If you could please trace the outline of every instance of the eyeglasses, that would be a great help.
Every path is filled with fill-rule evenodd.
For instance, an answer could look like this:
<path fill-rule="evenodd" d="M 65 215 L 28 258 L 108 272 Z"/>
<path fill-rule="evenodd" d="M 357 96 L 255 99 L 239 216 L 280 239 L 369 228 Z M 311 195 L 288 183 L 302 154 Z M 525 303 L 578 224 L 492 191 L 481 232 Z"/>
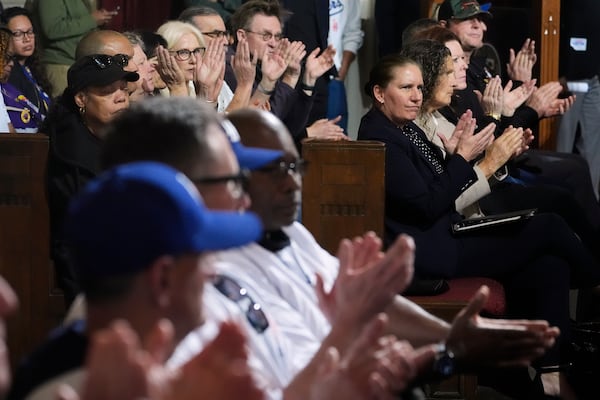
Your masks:
<path fill-rule="evenodd" d="M 190 179 L 197 184 L 221 184 L 225 183 L 227 187 L 233 198 L 240 199 L 247 190 L 249 181 L 249 172 L 246 170 L 241 170 L 238 174 L 225 176 L 215 177 L 210 177 Z"/>
<path fill-rule="evenodd" d="M 35 34 L 33 30 L 34 29 L 30 29 L 26 31 L 19 30 L 13 31 L 12 30 L 11 34 L 14 38 L 18 40 L 22 40 L 26 37 L 28 38 L 32 38 L 36 35 Z"/>
<path fill-rule="evenodd" d="M 210 37 L 211 38 L 224 38 L 222 37 L 228 38 L 230 37 L 230 33 L 226 31 L 214 30 L 213 31 L 207 32 L 202 32 L 202 34 Z"/>
<path fill-rule="evenodd" d="M 273 38 L 276 40 L 274 41 L 279 41 L 283 39 L 284 37 L 282 33 L 274 34 L 270 32 L 256 32 L 248 30 L 245 30 L 246 32 L 251 33 L 258 35 L 260 35 L 263 41 L 267 42 Z"/>
<path fill-rule="evenodd" d="M 246 289 L 242 287 L 234 280 L 223 275 L 217 275 L 213 283 L 216 289 L 224 295 L 224 296 L 237 303 L 244 312 L 247 319 L 251 326 L 259 333 L 264 332 L 269 326 L 269 322 L 260 305 L 253 300 L 248 294 Z"/>
<path fill-rule="evenodd" d="M 175 54 L 175 58 L 179 60 L 180 61 L 186 61 L 190 58 L 192 54 L 195 55 L 200 54 L 198 55 L 203 56 L 205 52 L 206 48 L 204 47 L 199 47 L 192 50 L 187 49 L 183 49 L 170 51 L 170 53 L 174 53 Z"/>
<path fill-rule="evenodd" d="M 109 66 L 113 64 L 119 65 L 122 68 L 126 67 L 129 62 L 129 56 L 124 54 L 116 54 L 112 56 L 101 54 L 92 55 L 92 59 L 98 68 L 105 69 Z"/>
<path fill-rule="evenodd" d="M 306 160 L 299 158 L 292 162 L 288 162 L 283 160 L 276 163 L 272 164 L 256 169 L 255 171 L 271 174 L 273 177 L 281 179 L 285 178 L 290 172 L 297 175 L 302 176 L 304 175 L 308 166 L 308 162 Z"/>

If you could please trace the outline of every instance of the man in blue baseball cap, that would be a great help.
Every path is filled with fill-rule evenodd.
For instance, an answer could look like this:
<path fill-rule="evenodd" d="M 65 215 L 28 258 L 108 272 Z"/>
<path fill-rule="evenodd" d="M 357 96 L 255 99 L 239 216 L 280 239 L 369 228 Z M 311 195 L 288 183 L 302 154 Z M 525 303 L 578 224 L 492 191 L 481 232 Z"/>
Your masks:
<path fill-rule="evenodd" d="M 193 329 L 203 323 L 202 296 L 206 276 L 212 276 L 213 251 L 239 246 L 257 239 L 261 235 L 262 227 L 257 217 L 251 213 L 208 211 L 194 184 L 181 173 L 171 167 L 155 162 L 140 162 L 123 165 L 107 171 L 89 184 L 71 203 L 65 227 L 75 268 L 87 302 L 87 317 L 85 322 L 80 320 L 68 325 L 51 336 L 45 344 L 33 354 L 17 373 L 10 398 L 23 398 L 36 393 L 53 393 L 57 381 L 79 383 L 89 337 L 108 326 L 116 319 L 125 319 L 140 338 L 145 341 L 160 320 L 168 319 L 173 327 L 173 339 L 175 344 Z"/>

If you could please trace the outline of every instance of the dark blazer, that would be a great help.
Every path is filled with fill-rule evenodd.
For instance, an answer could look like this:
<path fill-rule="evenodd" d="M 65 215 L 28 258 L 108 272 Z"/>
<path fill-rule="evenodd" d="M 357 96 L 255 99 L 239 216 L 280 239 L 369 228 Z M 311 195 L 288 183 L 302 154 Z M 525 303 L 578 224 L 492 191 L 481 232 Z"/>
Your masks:
<path fill-rule="evenodd" d="M 362 119 L 358 134 L 358 140 L 376 140 L 386 143 L 385 181 L 386 189 L 385 220 L 385 240 L 388 245 L 401 233 L 407 233 L 415 239 L 417 251 L 416 262 L 418 274 L 422 276 L 449 277 L 454 274 L 459 250 L 458 242 L 452 235 L 450 227 L 452 222 L 461 219 L 454 207 L 454 200 L 478 179 L 471 165 L 459 155 L 450 155 L 445 161 L 438 149 L 431 145 L 442 161 L 446 171 L 440 174 L 436 173 L 431 164 L 409 139 L 381 112 L 373 107 Z M 427 138 L 417 126 L 411 123 L 412 127 L 419 132 L 428 144 Z"/>

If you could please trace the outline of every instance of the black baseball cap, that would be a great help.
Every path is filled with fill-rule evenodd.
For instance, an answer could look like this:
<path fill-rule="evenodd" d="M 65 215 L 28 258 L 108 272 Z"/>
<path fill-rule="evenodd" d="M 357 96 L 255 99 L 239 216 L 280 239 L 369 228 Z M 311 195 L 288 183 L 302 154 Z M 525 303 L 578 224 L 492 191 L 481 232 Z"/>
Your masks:
<path fill-rule="evenodd" d="M 117 60 L 112 56 L 101 54 L 96 54 L 83 57 L 75 62 L 69 69 L 67 74 L 68 86 L 71 90 L 74 93 L 91 86 L 106 86 L 120 80 L 124 80 L 130 82 L 136 82 L 139 78 L 138 73 L 125 71 L 123 69 Z"/>

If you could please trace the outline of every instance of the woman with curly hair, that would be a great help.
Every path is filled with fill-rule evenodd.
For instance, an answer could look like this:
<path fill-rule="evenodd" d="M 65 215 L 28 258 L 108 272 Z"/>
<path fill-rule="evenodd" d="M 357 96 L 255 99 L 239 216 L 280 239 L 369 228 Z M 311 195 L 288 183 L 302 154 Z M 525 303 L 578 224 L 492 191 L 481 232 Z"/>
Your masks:
<path fill-rule="evenodd" d="M 0 89 L 3 90 L 11 70 L 14 64 L 12 54 L 10 51 L 10 32 L 4 27 L 0 27 Z M 15 131 L 9 117 L 6 106 L 1 95 L 0 98 L 0 133 L 14 133 Z"/>
<path fill-rule="evenodd" d="M 406 45 L 401 54 L 383 57 L 372 69 L 366 91 L 373 101 L 373 107 L 362 119 L 357 139 L 385 142 L 385 241 L 390 244 L 400 234 L 412 235 L 416 245 L 415 276 L 424 279 L 444 279 L 475 276 L 491 278 L 503 283 L 506 295 L 508 317 L 543 319 L 560 328 L 561 334 L 555 345 L 543 356 L 534 362 L 534 367 L 548 378 L 548 393 L 552 393 L 553 384 L 567 386 L 558 374 L 551 375 L 570 362 L 570 338 L 569 295 L 570 288 L 597 288 L 600 284 L 600 266 L 592 254 L 560 216 L 549 212 L 539 212 L 530 218 L 502 225 L 490 225 L 460 233 L 453 232 L 452 225 L 464 218 L 456 208 L 456 200 L 476 182 L 480 174 L 472 166 L 484 150 L 490 151 L 505 134 L 514 142 L 513 151 L 521 144 L 523 128 L 509 128 L 493 143 L 493 126 L 488 126 L 474 135 L 476 122 L 468 112 L 460 120 L 461 132 L 456 132 L 460 138 L 452 149 L 440 150 L 414 121 L 423 113 L 449 102 L 456 80 L 451 52 L 444 44 L 431 40 L 421 40 Z M 483 160 L 478 165 L 482 173 L 497 167 L 483 164 Z M 527 371 L 518 371 L 528 378 Z M 540 391 L 539 386 L 530 389 Z"/>
<path fill-rule="evenodd" d="M 48 93 L 51 93 L 51 87 L 46 75 L 45 66 L 40 62 L 36 45 L 36 38 L 29 12 L 21 7 L 11 7 L 4 10 L 1 19 L 8 29 L 11 36 L 11 48 L 15 61 L 15 65 L 8 78 L 8 84 L 3 86 L 2 92 L 12 122 L 17 132 L 28 133 L 34 133 L 38 131 L 39 126 L 46 116 L 51 102 Z"/>

